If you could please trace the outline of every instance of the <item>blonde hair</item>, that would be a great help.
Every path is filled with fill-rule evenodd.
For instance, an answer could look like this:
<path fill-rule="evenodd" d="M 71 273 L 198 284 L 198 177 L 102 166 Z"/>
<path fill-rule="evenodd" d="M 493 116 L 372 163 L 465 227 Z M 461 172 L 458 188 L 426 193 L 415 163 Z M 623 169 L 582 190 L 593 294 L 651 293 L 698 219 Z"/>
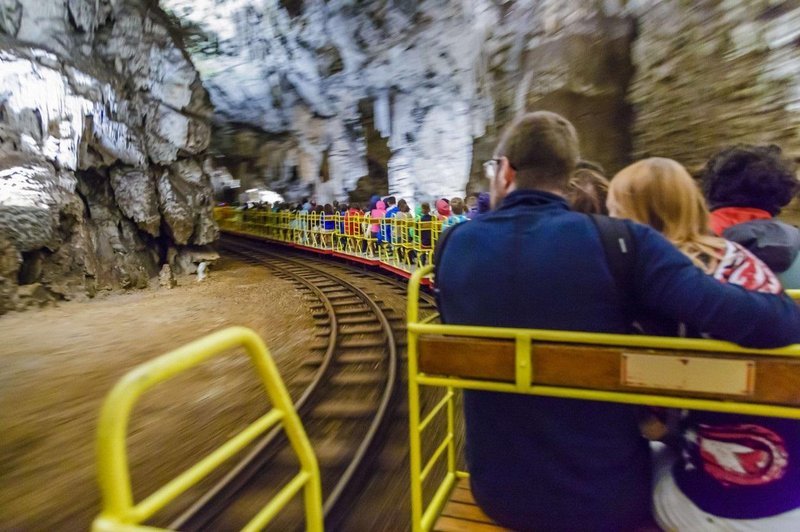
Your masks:
<path fill-rule="evenodd" d="M 610 184 L 608 196 L 609 210 L 615 210 L 618 215 L 652 227 L 660 232 L 696 264 L 707 271 L 715 266 L 702 258 L 722 259 L 726 243 L 722 239 L 712 236 L 709 226 L 709 212 L 698 186 L 683 166 L 673 160 L 665 158 L 649 158 L 637 162 L 625 168 L 615 175 Z"/>

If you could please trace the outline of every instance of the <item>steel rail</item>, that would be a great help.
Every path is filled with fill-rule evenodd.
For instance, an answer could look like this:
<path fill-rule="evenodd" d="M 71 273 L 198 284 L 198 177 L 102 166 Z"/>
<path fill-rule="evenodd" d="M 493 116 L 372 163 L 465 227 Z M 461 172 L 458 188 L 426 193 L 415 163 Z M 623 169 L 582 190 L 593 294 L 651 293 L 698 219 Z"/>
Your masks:
<path fill-rule="evenodd" d="M 224 510 L 225 504 L 235 496 L 269 460 L 268 447 L 272 445 L 282 432 L 276 429 L 268 432 L 244 458 L 233 467 L 230 471 L 195 502 L 168 525 L 168 529 L 189 531 L 198 530 Z M 336 348 L 338 329 L 337 318 L 331 302 L 320 288 L 300 276 L 287 272 L 282 272 L 299 282 L 315 294 L 326 310 L 330 320 L 330 334 L 328 338 L 328 346 L 322 358 L 322 362 L 314 377 L 294 404 L 295 409 L 300 416 L 307 413 L 311 404 L 310 400 L 317 391 L 330 369 Z"/>
<path fill-rule="evenodd" d="M 330 319 L 330 336 L 323 362 L 312 381 L 296 404 L 296 408 L 301 417 L 307 416 L 312 404 L 310 398 L 320 390 L 323 379 L 328 373 L 336 351 L 338 324 L 333 306 L 322 290 L 298 273 L 275 264 L 276 261 L 294 264 L 348 289 L 373 312 L 386 338 L 387 366 L 386 382 L 379 404 L 365 435 L 346 468 L 324 501 L 324 515 L 327 527 L 334 528 L 340 524 L 345 515 L 346 505 L 345 495 L 354 490 L 366 474 L 366 468 L 377 455 L 381 443 L 381 433 L 389 421 L 391 411 L 398 394 L 397 384 L 399 361 L 393 329 L 382 309 L 359 287 L 330 272 L 311 266 L 306 262 L 288 258 L 265 250 L 248 239 L 231 238 L 226 236 L 222 247 L 234 253 L 250 257 L 259 256 L 261 262 L 281 273 L 295 279 L 314 292 L 323 304 Z M 244 489 L 256 473 L 266 465 L 273 455 L 270 451 L 279 434 L 277 430 L 266 436 L 249 454 L 194 504 L 168 526 L 175 530 L 199 530 L 222 513 L 239 492 Z"/>

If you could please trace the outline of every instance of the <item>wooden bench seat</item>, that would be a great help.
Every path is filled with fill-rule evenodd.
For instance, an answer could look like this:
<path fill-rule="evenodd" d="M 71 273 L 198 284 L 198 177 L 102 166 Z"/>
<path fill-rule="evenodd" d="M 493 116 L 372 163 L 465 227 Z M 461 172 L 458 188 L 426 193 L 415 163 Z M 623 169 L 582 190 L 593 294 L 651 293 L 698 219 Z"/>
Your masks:
<path fill-rule="evenodd" d="M 498 526 L 478 507 L 472 495 L 469 480 L 465 478 L 458 481 L 433 528 L 436 532 L 510 532 L 508 529 Z"/>

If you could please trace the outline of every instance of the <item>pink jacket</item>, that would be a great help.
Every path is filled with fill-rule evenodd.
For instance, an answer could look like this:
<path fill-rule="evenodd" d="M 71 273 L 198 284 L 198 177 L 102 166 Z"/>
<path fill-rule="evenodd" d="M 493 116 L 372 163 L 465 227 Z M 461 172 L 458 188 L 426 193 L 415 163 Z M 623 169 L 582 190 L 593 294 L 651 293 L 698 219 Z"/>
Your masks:
<path fill-rule="evenodd" d="M 370 218 L 384 218 L 386 213 L 385 207 L 385 203 L 382 201 L 378 201 L 376 204 L 376 208 L 370 211 Z M 379 224 L 371 224 L 371 232 L 376 233 L 380 231 Z"/>

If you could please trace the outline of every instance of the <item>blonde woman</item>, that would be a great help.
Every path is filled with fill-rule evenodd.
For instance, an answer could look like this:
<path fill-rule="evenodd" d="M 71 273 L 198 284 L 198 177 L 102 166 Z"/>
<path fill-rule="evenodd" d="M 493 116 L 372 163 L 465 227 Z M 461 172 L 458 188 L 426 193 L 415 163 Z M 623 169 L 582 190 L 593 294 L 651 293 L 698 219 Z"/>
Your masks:
<path fill-rule="evenodd" d="M 685 410 L 681 415 L 679 456 L 673 465 L 666 461 L 656 472 L 653 506 L 657 523 L 666 530 L 743 531 L 800 531 L 800 423 L 792 420 Z M 630 219 L 651 226 L 659 231 L 698 266 L 722 282 L 740 285 L 750 290 L 774 293 L 782 292 L 781 284 L 767 266 L 740 245 L 712 236 L 709 226 L 709 214 L 699 188 L 683 166 L 668 158 L 651 158 L 633 164 L 619 172 L 611 181 L 607 203 L 610 215 Z"/>
<path fill-rule="evenodd" d="M 650 158 L 635 163 L 622 170 L 613 178 L 608 192 L 607 205 L 610 216 L 627 218 L 652 227 L 659 231 L 698 266 L 721 281 L 743 286 L 750 290 L 780 294 L 782 286 L 773 273 L 758 259 L 740 245 L 712 235 L 709 225 L 709 213 L 699 187 L 683 166 L 673 160 L 664 158 Z"/>

